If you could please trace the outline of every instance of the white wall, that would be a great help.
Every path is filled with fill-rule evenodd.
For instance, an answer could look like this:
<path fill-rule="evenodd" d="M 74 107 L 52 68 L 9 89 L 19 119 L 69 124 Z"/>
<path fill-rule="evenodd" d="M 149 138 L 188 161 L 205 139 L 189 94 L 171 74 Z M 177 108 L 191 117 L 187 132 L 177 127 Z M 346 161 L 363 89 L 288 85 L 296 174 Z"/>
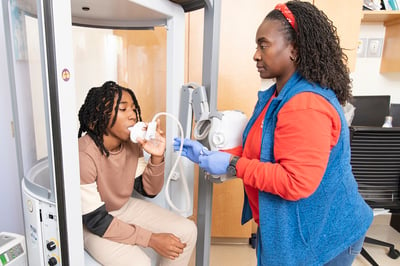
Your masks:
<path fill-rule="evenodd" d="M 391 95 L 391 103 L 400 103 L 400 73 L 389 73 L 381 74 L 379 71 L 380 67 L 381 57 L 358 57 L 356 61 L 356 67 L 354 73 L 350 74 L 353 80 L 353 95 Z M 361 25 L 360 38 L 384 38 L 385 32 L 385 28 L 382 23 L 366 23 Z"/>
<path fill-rule="evenodd" d="M 78 27 L 74 26 L 72 31 L 73 35 L 73 46 L 75 75 L 77 104 L 78 112 L 85 99 L 86 95 L 90 88 L 101 86 L 105 81 L 112 80 L 117 81 L 117 54 L 120 50 L 118 37 L 114 36 L 112 30 L 91 28 Z"/>

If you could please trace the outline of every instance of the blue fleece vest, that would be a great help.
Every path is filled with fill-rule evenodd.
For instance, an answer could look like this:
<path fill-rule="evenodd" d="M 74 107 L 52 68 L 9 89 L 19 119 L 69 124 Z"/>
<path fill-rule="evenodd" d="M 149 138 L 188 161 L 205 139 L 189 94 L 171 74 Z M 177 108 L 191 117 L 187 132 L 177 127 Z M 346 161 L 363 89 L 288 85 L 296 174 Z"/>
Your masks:
<path fill-rule="evenodd" d="M 301 266 L 322 265 L 331 260 L 364 235 L 372 222 L 373 212 L 358 192 L 358 187 L 351 170 L 350 159 L 349 130 L 341 106 L 332 90 L 322 88 L 318 85 L 308 82 L 296 72 L 286 84 L 277 97 L 272 100 L 265 116 L 262 137 L 261 155 L 260 160 L 264 162 L 275 162 L 273 150 L 274 146 L 274 135 L 278 113 L 289 99 L 302 92 L 311 92 L 321 95 L 333 105 L 339 114 L 341 122 L 341 130 L 338 142 L 331 151 L 326 171 L 318 188 L 310 197 L 295 201 L 289 201 L 270 193 L 259 191 L 259 234 L 258 265 Z M 267 90 L 258 93 L 258 101 L 243 135 L 243 147 L 250 129 L 268 101 L 276 90 L 276 84 Z M 251 212 L 246 195 L 241 219 L 243 224 L 251 218 Z"/>

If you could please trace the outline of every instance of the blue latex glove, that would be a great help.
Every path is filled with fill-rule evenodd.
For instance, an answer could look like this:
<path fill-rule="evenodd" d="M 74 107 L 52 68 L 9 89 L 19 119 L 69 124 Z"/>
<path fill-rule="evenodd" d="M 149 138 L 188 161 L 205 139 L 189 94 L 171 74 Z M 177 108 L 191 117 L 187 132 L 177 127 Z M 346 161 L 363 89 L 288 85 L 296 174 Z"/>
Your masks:
<path fill-rule="evenodd" d="M 181 155 L 186 157 L 193 162 L 198 164 L 199 162 L 199 157 L 202 151 L 203 150 L 207 150 L 207 148 L 203 146 L 200 142 L 192 140 L 185 138 L 183 144 L 182 152 Z M 173 145 L 174 151 L 179 151 L 181 143 L 181 138 L 180 138 L 175 137 Z"/>
<path fill-rule="evenodd" d="M 226 174 L 228 165 L 229 165 L 231 154 L 225 152 L 215 151 L 203 150 L 199 158 L 199 166 L 207 172 L 213 175 L 219 175 Z"/>

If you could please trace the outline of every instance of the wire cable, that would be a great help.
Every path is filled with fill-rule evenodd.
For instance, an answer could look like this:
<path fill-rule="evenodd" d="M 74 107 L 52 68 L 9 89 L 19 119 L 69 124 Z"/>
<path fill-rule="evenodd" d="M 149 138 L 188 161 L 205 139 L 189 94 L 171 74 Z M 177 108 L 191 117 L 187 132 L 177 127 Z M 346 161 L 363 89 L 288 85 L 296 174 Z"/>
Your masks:
<path fill-rule="evenodd" d="M 151 122 L 155 122 L 159 116 L 163 115 L 172 118 L 177 124 L 180 132 L 181 142 L 179 150 L 177 156 L 177 158 L 171 169 L 166 182 L 165 193 L 165 195 L 167 202 L 172 209 L 181 214 L 185 213 L 189 211 L 190 211 L 190 194 L 186 178 L 183 173 L 183 168 L 181 163 L 180 162 L 181 155 L 183 148 L 184 136 L 183 129 L 181 124 L 177 118 L 171 114 L 166 112 L 160 112 L 156 114 L 155 114 Z M 180 209 L 172 202 L 169 191 L 169 187 L 173 176 L 175 174 L 175 170 L 178 164 L 179 162 L 180 178 L 182 179 L 183 187 L 186 198 L 186 209 Z"/>

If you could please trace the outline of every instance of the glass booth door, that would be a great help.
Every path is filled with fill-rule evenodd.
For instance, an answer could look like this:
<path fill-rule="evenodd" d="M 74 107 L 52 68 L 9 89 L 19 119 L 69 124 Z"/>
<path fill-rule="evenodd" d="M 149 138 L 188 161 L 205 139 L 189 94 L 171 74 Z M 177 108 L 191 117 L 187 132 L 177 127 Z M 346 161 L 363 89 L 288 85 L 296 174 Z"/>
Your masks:
<path fill-rule="evenodd" d="M 83 256 L 69 257 L 69 242 L 83 255 L 82 231 L 80 209 L 80 198 L 72 195 L 79 195 L 79 165 L 75 123 L 70 123 L 75 120 L 74 112 L 76 99 L 74 86 L 71 38 L 71 17 L 69 12 L 71 5 L 69 1 L 2 0 L 5 25 L 6 43 L 8 51 L 8 61 L 17 151 L 19 174 L 21 179 L 25 230 L 29 265 L 83 265 Z"/>
<path fill-rule="evenodd" d="M 157 112 L 167 112 L 178 117 L 180 90 L 184 82 L 185 19 L 182 7 L 167 0 L 128 0 L 87 2 L 76 0 L 2 0 L 9 55 L 8 59 L 11 78 L 12 97 L 17 150 L 23 198 L 25 231 L 28 251 L 29 265 L 84 265 L 80 203 L 78 147 L 77 143 L 78 125 L 78 111 L 89 88 L 99 86 L 110 79 L 126 87 L 133 89 L 142 108 L 143 121 L 149 121 Z M 162 117 L 162 126 L 167 137 L 166 174 L 173 165 L 172 138 L 178 134 L 175 122 Z M 186 204 L 180 193 L 172 193 L 183 189 L 177 181 L 171 188 L 172 201 L 181 208 Z M 188 166 L 185 170 L 193 196 L 193 166 Z M 155 199 L 157 204 L 168 208 L 163 194 Z M 190 216 L 193 209 L 183 215 Z"/>

